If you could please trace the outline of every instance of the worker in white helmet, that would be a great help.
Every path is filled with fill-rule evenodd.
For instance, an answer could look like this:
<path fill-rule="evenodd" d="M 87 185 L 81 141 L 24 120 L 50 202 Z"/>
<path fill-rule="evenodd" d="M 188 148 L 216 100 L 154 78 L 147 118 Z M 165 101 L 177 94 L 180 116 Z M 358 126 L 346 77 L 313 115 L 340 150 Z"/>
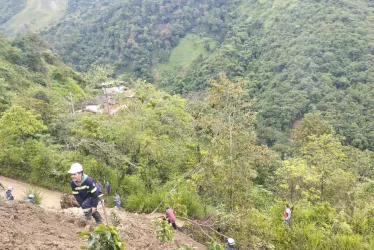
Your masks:
<path fill-rule="evenodd" d="M 14 198 L 12 194 L 13 187 L 12 186 L 8 186 L 7 190 L 6 191 L 5 196 L 7 200 L 14 200 Z"/>
<path fill-rule="evenodd" d="M 34 195 L 33 194 L 29 194 L 28 196 L 28 200 L 27 198 L 26 201 L 31 203 L 34 204 L 35 204 L 34 197 Z"/>
<path fill-rule="evenodd" d="M 98 190 L 92 178 L 87 175 L 83 173 L 83 166 L 79 163 L 73 163 L 68 173 L 72 175 L 71 176 L 72 180 L 70 184 L 72 189 L 72 193 L 76 199 L 82 209 L 87 219 L 87 220 L 91 220 L 91 217 L 94 217 L 96 223 L 102 223 L 102 218 L 100 214 L 97 210 L 98 202 L 99 200 L 98 195 Z"/>
<path fill-rule="evenodd" d="M 227 243 L 227 247 L 226 245 L 225 250 L 235 250 L 235 240 L 231 238 L 228 238 Z"/>

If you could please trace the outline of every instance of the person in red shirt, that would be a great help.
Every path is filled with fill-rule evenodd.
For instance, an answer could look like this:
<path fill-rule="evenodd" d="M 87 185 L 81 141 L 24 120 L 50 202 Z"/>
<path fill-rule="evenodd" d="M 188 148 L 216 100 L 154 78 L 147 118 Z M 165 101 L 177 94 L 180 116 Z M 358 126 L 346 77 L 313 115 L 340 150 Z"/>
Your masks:
<path fill-rule="evenodd" d="M 175 222 L 176 222 L 176 218 L 174 210 L 168 207 L 166 207 L 166 209 L 165 218 L 168 219 L 168 222 L 171 223 L 174 229 L 178 229 L 178 228 Z"/>
<path fill-rule="evenodd" d="M 291 213 L 291 209 L 290 209 L 288 204 L 285 205 L 284 218 L 284 223 L 288 225 L 289 227 L 290 225 Z"/>

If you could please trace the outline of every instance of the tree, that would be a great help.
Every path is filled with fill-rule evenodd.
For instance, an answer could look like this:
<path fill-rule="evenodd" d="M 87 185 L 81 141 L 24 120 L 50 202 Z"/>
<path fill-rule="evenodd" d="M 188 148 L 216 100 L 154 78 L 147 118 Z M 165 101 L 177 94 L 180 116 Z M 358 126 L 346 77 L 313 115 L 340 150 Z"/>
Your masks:
<path fill-rule="evenodd" d="M 319 136 L 322 135 L 331 135 L 333 132 L 332 126 L 323 118 L 322 114 L 318 112 L 313 112 L 315 113 L 310 113 L 305 115 L 305 117 L 301 120 L 300 124 L 296 125 L 296 126 L 292 133 L 292 137 L 296 146 L 297 147 L 301 147 L 301 146 L 309 141 L 311 135 Z"/>
<path fill-rule="evenodd" d="M 350 170 L 345 168 L 346 156 L 343 151 L 343 147 L 340 141 L 332 135 L 327 135 L 325 134 L 320 136 L 312 135 L 308 138 L 309 142 L 304 145 L 301 149 L 301 156 L 307 161 L 308 165 L 315 167 L 319 177 L 320 202 L 327 201 L 335 204 L 346 196 L 351 187 L 354 183 L 354 176 Z"/>
<path fill-rule="evenodd" d="M 14 139 L 22 139 L 24 143 L 28 136 L 32 135 L 39 131 L 43 130 L 47 128 L 41 120 L 39 115 L 35 115 L 32 111 L 27 110 L 20 106 L 14 105 L 4 112 L 0 120 L 0 135 L 3 140 L 10 141 Z"/>
<path fill-rule="evenodd" d="M 255 145 L 256 141 L 253 130 L 254 113 L 251 109 L 251 104 L 245 98 L 245 90 L 242 82 L 235 83 L 230 81 L 225 75 L 220 75 L 218 81 L 211 80 L 211 87 L 208 91 L 208 96 L 204 103 L 205 107 L 204 113 L 199 115 L 197 127 L 201 136 L 201 153 L 205 156 L 203 162 L 203 170 L 196 176 L 198 184 L 200 185 L 205 198 L 214 204 L 224 204 L 228 210 L 232 210 L 236 206 L 241 206 L 246 204 L 248 200 L 247 193 L 252 184 L 252 180 L 257 176 L 256 165 L 266 165 L 266 148 Z"/>

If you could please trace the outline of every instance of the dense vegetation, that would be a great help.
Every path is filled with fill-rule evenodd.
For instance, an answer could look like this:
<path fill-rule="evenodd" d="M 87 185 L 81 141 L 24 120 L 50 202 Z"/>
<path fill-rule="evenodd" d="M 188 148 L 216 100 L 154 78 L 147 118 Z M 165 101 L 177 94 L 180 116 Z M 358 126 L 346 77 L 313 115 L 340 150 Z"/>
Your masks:
<path fill-rule="evenodd" d="M 345 143 L 363 149 L 373 149 L 373 101 L 373 57 L 374 51 L 372 42 L 374 37 L 373 16 L 374 6 L 368 1 L 362 0 L 353 2 L 348 0 L 324 1 L 233 1 L 207 0 L 169 1 L 165 0 L 153 1 L 95 1 L 80 3 L 71 0 L 69 4 L 69 14 L 59 23 L 44 34 L 64 60 L 73 64 L 80 70 L 88 70 L 92 63 L 114 65 L 118 74 L 126 72 L 153 81 L 175 94 L 204 89 L 209 85 L 207 80 L 224 71 L 230 79 L 244 79 L 252 98 L 256 100 L 255 108 L 258 112 L 257 131 L 262 143 L 274 147 L 285 154 L 289 153 L 287 137 L 294 123 L 309 112 L 319 110 L 334 127 L 337 132 L 345 137 Z M 180 67 L 180 62 L 190 55 L 178 53 L 177 60 L 170 58 L 175 50 L 199 50 L 196 43 L 189 45 L 178 43 L 187 34 L 196 34 L 195 40 L 204 44 L 205 49 L 192 65 L 187 68 Z M 159 67 L 160 62 L 169 66 Z M 217 46 L 209 46 L 214 42 Z"/>
<path fill-rule="evenodd" d="M 191 1 L 86 1 L 83 5 L 71 0 L 66 18 L 45 34 L 63 58 L 89 72 L 81 75 L 62 63 L 39 38 L 29 34 L 11 41 L 0 38 L 0 174 L 22 179 L 53 189 L 68 190 L 69 177 L 66 173 L 72 161 L 82 162 L 86 172 L 96 179 L 109 181 L 122 198 L 123 205 L 128 211 L 151 212 L 161 203 L 174 208 L 179 215 L 199 218 L 210 216 L 214 227 L 237 241 L 240 249 L 374 249 L 373 215 L 374 160 L 373 87 L 373 5 L 364 0 L 300 1 L 229 1 Z M 104 114 L 74 113 L 71 107 L 94 91 L 89 88 L 113 77 L 113 71 L 133 73 L 132 77 L 122 76 L 134 89 L 135 97 L 117 96 L 125 108 L 113 116 Z M 178 41 L 190 37 L 206 41 L 205 53 L 183 70 L 167 66 L 169 54 L 193 43 Z M 281 223 L 286 202 L 294 209 L 290 228 Z M 195 91 L 201 92 L 188 94 L 189 100 L 169 93 Z M 158 75 L 150 70 L 158 69 L 160 61 L 167 70 Z M 97 65 L 111 63 L 114 67 Z M 170 92 L 158 89 L 157 84 Z M 208 241 L 202 233 L 202 242 Z M 154 85 L 137 77 L 150 80 Z M 219 242 L 220 236 L 212 234 Z M 214 40 L 215 48 L 209 45 Z"/>
<path fill-rule="evenodd" d="M 192 0 L 174 1 L 168 0 L 140 1 L 134 0 L 112 1 L 93 2 L 88 8 L 87 2 L 69 1 L 69 14 L 59 23 L 44 34 L 64 60 L 73 64 L 80 70 L 88 70 L 91 64 L 104 64 L 109 63 L 115 65 L 118 72 L 132 72 L 137 76 L 150 79 L 152 75 L 151 68 L 158 63 L 168 61 L 171 49 L 177 45 L 180 38 L 185 36 L 186 32 L 198 26 L 208 26 L 209 30 L 218 31 L 225 28 L 224 18 L 234 1 L 229 2 L 212 0 Z"/>
<path fill-rule="evenodd" d="M 25 8 L 26 4 L 26 0 L 0 0 L 0 14 L 1 12 L 0 19 L 0 25 L 2 25 L 12 18 L 13 16 L 17 14 Z"/>
<path fill-rule="evenodd" d="M 317 110 L 321 111 L 338 133 L 346 137 L 345 143 L 364 149 L 368 148 L 373 149 L 373 113 L 374 81 L 373 63 L 374 52 L 373 41 L 374 37 L 373 20 L 374 6 L 368 1 L 340 1 L 252 1 L 241 5 L 236 12 L 238 16 L 230 26 L 230 31 L 226 32 L 223 43 L 208 57 L 196 63 L 195 67 L 182 78 L 170 78 L 164 85 L 174 85 L 177 92 L 204 88 L 208 84 L 207 80 L 222 71 L 232 78 L 241 78 L 246 81 L 252 98 L 256 99 L 255 107 L 258 112 L 258 120 L 256 124 L 260 136 L 263 142 L 270 146 L 277 142 L 287 143 L 287 139 L 282 135 L 292 127 L 294 122 L 303 117 L 305 113 Z"/>

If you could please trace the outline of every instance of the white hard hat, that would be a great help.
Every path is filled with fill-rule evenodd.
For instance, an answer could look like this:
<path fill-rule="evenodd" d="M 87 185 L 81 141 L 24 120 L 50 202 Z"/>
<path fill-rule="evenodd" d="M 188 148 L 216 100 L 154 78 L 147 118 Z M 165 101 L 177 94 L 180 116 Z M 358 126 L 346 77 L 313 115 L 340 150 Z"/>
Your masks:
<path fill-rule="evenodd" d="M 83 170 L 82 165 L 79 163 L 73 163 L 71 166 L 70 170 L 67 172 L 70 174 L 74 174 L 80 172 L 84 171 Z"/>
<path fill-rule="evenodd" d="M 235 240 L 231 238 L 228 238 L 228 244 L 231 245 L 235 245 Z"/>
<path fill-rule="evenodd" d="M 7 190 L 13 190 L 13 187 L 12 186 L 8 186 Z"/>
<path fill-rule="evenodd" d="M 29 194 L 28 197 L 29 198 L 34 198 L 34 195 L 33 194 Z"/>

